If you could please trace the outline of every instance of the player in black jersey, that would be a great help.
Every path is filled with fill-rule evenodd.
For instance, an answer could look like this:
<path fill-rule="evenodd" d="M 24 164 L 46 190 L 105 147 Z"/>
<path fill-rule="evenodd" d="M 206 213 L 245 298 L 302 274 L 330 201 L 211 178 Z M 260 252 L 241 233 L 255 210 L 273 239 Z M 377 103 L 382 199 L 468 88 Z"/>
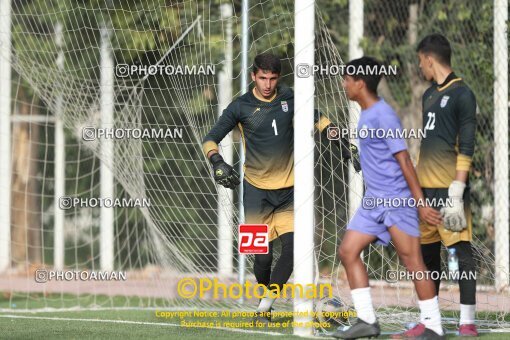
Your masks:
<path fill-rule="evenodd" d="M 218 152 L 218 144 L 236 125 L 240 129 L 245 153 L 244 174 L 244 206 L 246 223 L 267 224 L 269 228 L 269 254 L 255 254 L 254 273 L 258 283 L 273 289 L 274 285 L 281 287 L 288 281 L 293 269 L 293 230 L 294 226 L 293 201 L 294 171 L 294 131 L 293 127 L 294 109 L 294 98 L 292 89 L 278 86 L 281 69 L 280 58 L 265 52 L 255 57 L 251 76 L 255 86 L 252 90 L 232 101 L 224 111 L 216 123 L 203 140 L 203 151 L 212 164 L 214 177 L 217 183 L 233 190 L 239 183 L 238 176 L 230 165 L 226 163 Z M 354 167 L 359 170 L 359 162 L 355 147 L 343 138 L 338 142 L 343 160 L 352 158 Z M 315 115 L 316 128 L 327 138 L 326 134 L 331 122 L 316 110 Z M 273 240 L 280 239 L 282 248 L 280 257 L 271 272 Z M 274 299 L 267 297 L 262 299 L 257 310 L 265 316 L 271 308 Z M 267 322 L 269 318 L 259 317 L 260 321 Z"/>
<path fill-rule="evenodd" d="M 438 202 L 446 202 L 447 206 L 436 208 L 441 210 L 443 217 L 443 225 L 430 225 L 422 220 L 420 225 L 422 249 L 425 263 L 430 271 L 441 272 L 441 242 L 449 249 L 454 249 L 459 259 L 460 315 L 459 335 L 464 336 L 477 336 L 478 332 L 474 323 L 475 317 L 476 292 L 475 267 L 471 246 L 472 235 L 471 214 L 469 206 L 469 185 L 468 176 L 474 151 L 476 118 L 476 100 L 474 94 L 461 77 L 457 76 L 450 67 L 451 48 L 447 39 L 438 33 L 424 37 L 417 47 L 420 68 L 426 80 L 434 82 L 423 95 L 423 127 L 426 134 L 421 143 L 419 159 L 417 166 L 418 177 L 424 193 L 429 198 L 436 198 Z M 440 281 L 436 279 L 436 287 L 438 294 Z"/>

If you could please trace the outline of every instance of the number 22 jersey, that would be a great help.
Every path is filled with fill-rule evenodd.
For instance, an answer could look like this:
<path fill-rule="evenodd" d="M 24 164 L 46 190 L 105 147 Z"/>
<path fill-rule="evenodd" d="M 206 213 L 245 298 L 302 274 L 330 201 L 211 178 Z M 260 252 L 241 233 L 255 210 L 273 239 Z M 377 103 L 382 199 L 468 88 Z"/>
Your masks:
<path fill-rule="evenodd" d="M 474 150 L 476 119 L 476 100 L 474 94 L 461 78 L 457 77 L 454 73 L 450 73 L 442 85 L 434 84 L 424 92 L 422 103 L 423 107 L 423 128 L 425 135 L 421 142 L 419 160 L 416 169 L 420 183 L 423 188 L 447 188 L 455 178 L 457 170 L 469 171 Z"/>

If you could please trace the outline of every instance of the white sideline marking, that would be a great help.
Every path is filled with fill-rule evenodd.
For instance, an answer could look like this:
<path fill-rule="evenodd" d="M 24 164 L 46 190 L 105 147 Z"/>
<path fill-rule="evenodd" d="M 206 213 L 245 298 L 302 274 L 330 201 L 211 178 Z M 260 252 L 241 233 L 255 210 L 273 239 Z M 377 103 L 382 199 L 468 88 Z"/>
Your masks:
<path fill-rule="evenodd" d="M 190 307 L 124 307 L 105 307 L 97 306 L 95 307 L 79 307 L 57 308 L 50 307 L 27 309 L 0 308 L 0 313 L 34 313 L 32 314 L 41 313 L 68 312 L 96 311 L 125 311 L 129 310 L 140 311 L 150 311 L 154 310 L 167 311 L 194 311 L 198 308 Z M 218 308 L 200 308 L 199 311 L 218 311 Z"/>
<path fill-rule="evenodd" d="M 166 323 L 146 322 L 139 321 L 117 320 L 94 319 L 72 318 L 50 317 L 25 316 L 17 315 L 0 315 L 1 318 L 33 319 L 45 320 L 64 321 L 78 321 L 89 322 L 112 323 L 127 324 L 150 325 L 164 326 L 177 327 L 182 327 L 177 324 Z M 205 329 L 221 330 L 244 333 L 261 334 L 268 335 L 277 336 L 292 335 L 273 332 L 268 332 L 253 330 L 239 329 L 235 328 L 219 327 L 202 327 Z"/>

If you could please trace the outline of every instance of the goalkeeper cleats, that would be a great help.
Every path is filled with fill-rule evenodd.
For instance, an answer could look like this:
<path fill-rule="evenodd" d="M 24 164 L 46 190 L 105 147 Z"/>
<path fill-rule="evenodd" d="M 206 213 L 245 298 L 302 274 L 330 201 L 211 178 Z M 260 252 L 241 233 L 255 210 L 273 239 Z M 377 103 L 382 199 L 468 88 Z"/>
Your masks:
<path fill-rule="evenodd" d="M 446 339 L 446 335 L 440 335 L 428 328 L 426 328 L 424 324 L 418 323 L 416 326 L 402 333 L 397 334 L 393 334 L 391 338 L 394 339 L 419 339 L 423 340 L 427 339 L 432 340 L 436 340 Z"/>
<path fill-rule="evenodd" d="M 465 325 L 460 325 L 458 330 L 459 336 L 464 337 L 478 337 L 479 334 L 475 325 L 473 324 L 463 324 Z"/>

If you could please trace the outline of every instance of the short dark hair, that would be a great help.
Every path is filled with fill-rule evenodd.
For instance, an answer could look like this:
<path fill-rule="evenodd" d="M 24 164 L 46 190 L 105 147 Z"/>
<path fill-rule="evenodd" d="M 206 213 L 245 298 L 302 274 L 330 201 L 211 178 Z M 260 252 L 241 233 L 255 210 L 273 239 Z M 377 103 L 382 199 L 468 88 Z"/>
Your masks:
<path fill-rule="evenodd" d="M 379 72 L 370 72 L 373 74 L 362 74 L 368 72 L 364 72 L 359 74 L 358 73 L 350 74 L 352 73 L 347 74 L 352 77 L 356 80 L 363 80 L 366 85 L 368 90 L 373 94 L 377 95 L 377 88 L 380 81 L 382 77 Z M 346 64 L 346 69 L 352 65 L 356 70 L 360 68 L 367 70 L 368 68 L 373 69 L 380 70 L 381 66 L 380 62 L 375 59 L 374 57 L 365 56 L 360 58 L 352 60 Z"/>
<path fill-rule="evenodd" d="M 254 59 L 253 66 L 252 70 L 255 75 L 259 69 L 265 71 L 270 71 L 274 73 L 281 74 L 281 63 L 280 59 L 275 55 L 271 53 L 262 53 L 257 55 Z"/>
<path fill-rule="evenodd" d="M 451 54 L 452 52 L 450 44 L 446 37 L 440 34 L 436 33 L 428 35 L 421 40 L 417 47 L 416 51 L 426 54 L 433 54 L 437 58 L 440 63 L 450 66 L 451 62 Z"/>

